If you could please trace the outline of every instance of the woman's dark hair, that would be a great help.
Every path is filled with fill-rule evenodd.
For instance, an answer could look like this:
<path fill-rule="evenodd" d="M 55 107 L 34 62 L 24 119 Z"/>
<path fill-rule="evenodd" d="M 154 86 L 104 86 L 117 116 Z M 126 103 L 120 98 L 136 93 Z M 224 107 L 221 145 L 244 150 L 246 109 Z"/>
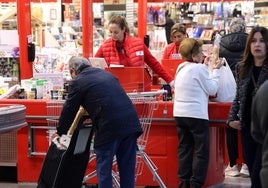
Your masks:
<path fill-rule="evenodd" d="M 220 33 L 218 32 L 220 31 L 217 30 L 213 31 L 213 32 L 211 36 L 211 44 L 213 44 L 215 39 L 215 36 Z"/>
<path fill-rule="evenodd" d="M 130 30 L 127 22 L 125 18 L 125 17 L 117 15 L 113 16 L 112 16 L 109 21 L 108 25 L 113 24 L 117 24 L 122 30 L 125 29 L 125 33 L 128 33 L 129 35 L 130 31 Z"/>
<path fill-rule="evenodd" d="M 251 68 L 253 66 L 254 58 L 251 52 L 250 48 L 252 41 L 253 38 L 255 33 L 260 32 L 265 42 L 266 50 L 268 53 L 268 30 L 264 27 L 257 26 L 257 27 L 252 28 L 251 32 L 250 33 L 247 38 L 246 47 L 245 45 L 245 50 L 244 52 L 242 61 L 240 63 L 240 67 L 239 72 L 240 78 L 243 78 L 247 76 L 248 75 Z"/>

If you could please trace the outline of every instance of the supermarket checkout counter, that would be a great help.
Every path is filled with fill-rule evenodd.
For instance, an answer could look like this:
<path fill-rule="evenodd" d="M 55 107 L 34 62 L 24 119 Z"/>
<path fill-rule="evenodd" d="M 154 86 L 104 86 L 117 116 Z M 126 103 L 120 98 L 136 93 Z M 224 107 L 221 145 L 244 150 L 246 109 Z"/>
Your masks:
<path fill-rule="evenodd" d="M 17 162 L 17 177 L 18 182 L 37 182 L 44 158 L 49 145 L 48 131 L 56 127 L 51 127 L 48 123 L 48 104 L 52 101 L 28 99 L 8 99 L 6 100 L 0 100 L 0 104 L 23 104 L 26 108 L 26 121 L 29 125 L 20 129 L 17 133 L 17 151 L 18 155 Z M 147 145 L 145 151 L 152 160 L 158 169 L 157 173 L 168 188 L 174 188 L 178 186 L 179 181 L 177 175 L 178 168 L 177 149 L 178 143 L 177 132 L 173 115 L 173 102 L 169 101 L 158 101 L 157 109 L 153 113 L 152 124 Z M 229 114 L 230 103 L 209 103 L 210 131 L 210 160 L 207 179 L 204 186 L 214 185 L 221 183 L 224 179 L 225 153 L 225 122 Z M 107 69 L 111 72 L 116 75 L 124 88 L 127 92 L 140 91 L 149 91 L 155 87 L 159 89 L 161 85 L 152 85 L 151 81 L 155 78 L 151 78 L 147 69 L 141 68 L 119 68 L 117 69 Z M 158 185 L 149 169 L 145 165 L 142 174 L 137 177 L 136 186 L 158 186 Z M 95 164 L 89 163 L 87 173 L 95 169 Z M 166 66 L 170 68 L 169 70 L 174 72 L 177 65 L 170 67 L 171 62 L 167 62 Z M 87 181 L 87 183 L 92 184 L 98 183 L 96 177 Z M 54 114 L 60 112 L 57 110 Z"/>
<path fill-rule="evenodd" d="M 49 128 L 47 124 L 47 100 L 12 99 L 5 100 L 1 100 L 0 104 L 23 104 L 26 108 L 26 121 L 29 125 L 17 131 L 17 150 L 18 154 L 17 163 L 17 172 L 18 182 L 36 182 L 38 178 L 44 158 L 44 156 L 48 148 L 48 136 L 47 132 Z M 172 115 L 173 109 L 173 102 L 160 101 L 153 115 L 152 125 L 149 137 L 149 141 L 146 148 L 146 152 L 150 157 L 158 168 L 158 173 L 168 188 L 176 188 L 178 184 L 177 169 L 178 165 L 177 154 L 177 148 L 178 142 L 174 119 Z M 210 129 L 210 161 L 206 183 L 207 186 L 218 184 L 224 180 L 224 173 L 225 138 L 224 123 L 228 116 L 230 105 L 229 103 L 214 103 L 209 103 Z M 148 169 L 144 168 L 142 175 L 138 176 L 136 185 L 141 186 L 158 186 L 157 182 L 153 180 L 153 177 Z M 95 183 L 98 181 L 94 178 L 87 183 Z M 89 165 L 89 170 L 96 167 Z"/>

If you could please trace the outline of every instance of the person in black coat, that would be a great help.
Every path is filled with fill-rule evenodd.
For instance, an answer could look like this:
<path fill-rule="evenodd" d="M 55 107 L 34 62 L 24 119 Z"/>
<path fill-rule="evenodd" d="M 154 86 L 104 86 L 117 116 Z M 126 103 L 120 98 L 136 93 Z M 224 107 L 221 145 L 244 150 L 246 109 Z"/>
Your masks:
<path fill-rule="evenodd" d="M 242 18 L 233 18 L 231 21 L 229 28 L 230 28 L 230 33 L 223 36 L 222 37 L 220 43 L 220 49 L 219 56 L 221 57 L 225 57 L 234 75 L 235 75 L 235 71 L 237 67 L 237 64 L 242 60 L 242 56 L 245 49 L 246 41 L 248 34 L 244 31 L 246 31 L 246 27 L 245 22 Z"/>
<path fill-rule="evenodd" d="M 242 59 L 242 56 L 245 49 L 247 37 L 248 35 L 245 31 L 245 21 L 241 18 L 232 18 L 230 25 L 230 33 L 222 37 L 220 43 L 220 47 L 219 56 L 225 58 L 233 73 L 234 77 L 236 76 L 236 72 L 237 66 Z M 241 169 L 238 165 L 237 160 L 239 156 L 238 147 L 238 130 L 228 126 L 226 128 L 226 141 L 229 160 L 229 164 L 225 170 L 225 176 L 239 176 L 240 174 L 244 176 L 249 176 L 248 167 L 243 163 Z"/>
<path fill-rule="evenodd" d="M 263 188 L 268 187 L 268 178 L 267 180 L 268 174 L 268 104 L 268 81 L 265 81 L 259 89 L 256 94 L 253 100 L 251 113 L 252 117 L 251 126 L 251 132 L 252 136 L 258 143 L 262 144 L 262 166 L 261 170 L 260 175 L 262 186 Z"/>
<path fill-rule="evenodd" d="M 121 187 L 134 188 L 135 180 L 136 149 L 136 142 L 139 135 L 142 134 L 142 130 L 139 119 L 134 106 L 132 102 L 121 86 L 117 78 L 107 71 L 97 68 L 90 67 L 89 62 L 86 58 L 80 57 L 72 57 L 69 62 L 69 68 L 72 79 L 69 84 L 69 90 L 68 97 L 64 104 L 59 120 L 57 128 L 57 134 L 59 135 L 66 134 L 69 128 L 72 123 L 79 108 L 81 105 L 88 113 L 89 117 L 92 121 L 95 133 L 94 142 L 94 152 L 96 153 L 98 185 L 99 188 L 112 188 L 112 178 L 111 174 L 112 170 L 112 162 L 115 154 L 120 174 L 120 183 Z"/>
<path fill-rule="evenodd" d="M 251 115 L 252 101 L 256 92 L 259 88 L 268 78 L 268 55 L 267 51 L 268 47 L 268 32 L 267 28 L 263 27 L 253 27 L 247 39 L 243 60 L 240 62 L 237 74 L 237 87 L 235 99 L 232 103 L 227 124 L 229 126 L 235 129 L 239 129 L 241 134 L 242 149 L 245 162 L 247 164 L 250 176 L 251 182 L 251 188 L 261 188 L 260 175 L 261 163 L 262 149 L 262 145 L 254 140 L 251 134 Z"/>

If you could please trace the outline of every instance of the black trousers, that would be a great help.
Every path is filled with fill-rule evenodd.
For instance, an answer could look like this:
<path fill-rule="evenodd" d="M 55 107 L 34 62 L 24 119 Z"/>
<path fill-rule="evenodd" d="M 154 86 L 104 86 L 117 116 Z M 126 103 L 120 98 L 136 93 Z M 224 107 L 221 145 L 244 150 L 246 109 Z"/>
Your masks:
<path fill-rule="evenodd" d="M 262 188 L 260 179 L 260 175 L 262 155 L 262 145 L 258 143 L 252 138 L 250 130 L 250 126 L 242 128 L 241 132 L 242 146 L 244 158 L 249 170 L 251 182 L 251 188 Z"/>
<path fill-rule="evenodd" d="M 228 126 L 226 128 L 226 141 L 228 154 L 230 165 L 231 167 L 235 165 L 236 165 L 239 154 L 238 156 L 238 130 Z"/>
<path fill-rule="evenodd" d="M 191 182 L 192 186 L 197 188 L 202 186 L 205 182 L 206 177 L 208 168 L 210 144 L 209 143 L 209 125 L 208 120 L 194 118 L 182 117 L 175 117 L 176 124 L 178 133 L 179 143 L 178 150 L 178 154 L 179 170 L 178 175 L 181 181 Z"/>

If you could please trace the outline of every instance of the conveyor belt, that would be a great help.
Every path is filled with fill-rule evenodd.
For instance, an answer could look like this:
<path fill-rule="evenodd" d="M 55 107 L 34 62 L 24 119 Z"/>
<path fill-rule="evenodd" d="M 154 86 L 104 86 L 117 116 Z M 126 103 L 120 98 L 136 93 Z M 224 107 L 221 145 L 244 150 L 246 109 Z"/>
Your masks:
<path fill-rule="evenodd" d="M 15 131 L 27 125 L 26 120 L 26 108 L 24 105 L 16 104 L 9 104 L 11 105 L 5 104 L 0 104 L 0 133 L 4 133 L 12 131 Z"/>

